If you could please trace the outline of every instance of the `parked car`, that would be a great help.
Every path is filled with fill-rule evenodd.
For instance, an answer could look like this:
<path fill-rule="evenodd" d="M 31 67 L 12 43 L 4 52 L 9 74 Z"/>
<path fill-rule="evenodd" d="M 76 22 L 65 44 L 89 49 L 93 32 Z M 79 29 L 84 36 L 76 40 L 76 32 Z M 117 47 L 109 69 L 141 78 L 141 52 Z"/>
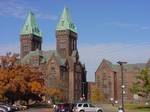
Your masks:
<path fill-rule="evenodd" d="M 20 110 L 19 106 L 18 106 L 15 104 L 13 104 L 11 108 L 15 111 L 19 111 Z"/>
<path fill-rule="evenodd" d="M 71 112 L 73 107 L 73 104 L 67 103 L 61 103 L 54 106 L 54 112 Z"/>
<path fill-rule="evenodd" d="M 28 107 L 24 105 L 16 104 L 14 104 L 13 107 L 17 110 L 26 110 Z"/>
<path fill-rule="evenodd" d="M 101 107 L 96 107 L 94 106 L 90 103 L 85 102 L 83 103 L 78 103 L 74 106 L 73 111 L 74 112 L 103 112 Z"/>
<path fill-rule="evenodd" d="M 0 112 L 8 112 L 7 109 L 1 106 L 0 107 Z"/>
<path fill-rule="evenodd" d="M 122 107 L 119 107 L 117 112 L 124 112 Z"/>
<path fill-rule="evenodd" d="M 8 112 L 14 112 L 14 111 L 11 105 L 5 104 L 0 104 L 0 106 L 6 109 L 7 111 Z"/>

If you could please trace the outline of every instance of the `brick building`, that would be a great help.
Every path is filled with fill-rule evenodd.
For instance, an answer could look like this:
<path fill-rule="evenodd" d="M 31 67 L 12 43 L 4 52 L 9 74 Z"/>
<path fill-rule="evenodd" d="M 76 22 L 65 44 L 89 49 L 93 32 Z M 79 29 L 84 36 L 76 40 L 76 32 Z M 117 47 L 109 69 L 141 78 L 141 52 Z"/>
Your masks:
<path fill-rule="evenodd" d="M 63 11 L 59 21 L 56 28 L 56 50 L 43 51 L 41 47 L 42 45 L 42 37 L 41 32 L 35 20 L 34 14 L 31 12 L 29 12 L 27 19 L 20 34 L 20 38 L 21 50 L 20 48 L 21 63 L 25 64 L 29 64 L 34 66 L 38 66 L 46 75 L 46 83 L 48 87 L 59 87 L 63 89 L 64 99 L 68 102 L 74 102 L 79 100 L 81 96 L 85 95 L 86 97 L 87 95 L 86 88 L 87 84 L 86 79 L 86 72 L 85 65 L 80 62 L 79 55 L 77 47 L 77 42 L 78 36 L 77 32 L 76 27 L 72 21 L 69 13 L 68 8 L 65 7 Z"/>
<path fill-rule="evenodd" d="M 119 101 L 121 98 L 121 74 L 120 65 L 116 64 L 113 64 L 109 61 L 105 59 L 103 59 L 101 63 L 97 69 L 95 73 L 96 86 L 102 91 L 105 97 L 108 101 L 112 98 L 115 100 Z M 125 64 L 124 67 L 124 77 L 125 93 L 124 98 L 125 96 L 125 101 L 133 101 L 133 95 L 130 90 L 132 86 L 132 85 L 135 80 L 136 75 L 138 75 L 142 69 L 146 67 L 146 64 L 142 63 L 138 63 L 140 64 Z"/>

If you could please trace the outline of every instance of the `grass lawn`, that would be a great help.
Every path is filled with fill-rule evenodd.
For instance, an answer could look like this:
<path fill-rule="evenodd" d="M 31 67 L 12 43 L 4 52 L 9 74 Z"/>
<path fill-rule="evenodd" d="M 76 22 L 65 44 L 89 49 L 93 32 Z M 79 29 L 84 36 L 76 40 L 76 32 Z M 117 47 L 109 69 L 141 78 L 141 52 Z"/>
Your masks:
<path fill-rule="evenodd" d="M 126 112 L 150 112 L 150 105 L 146 106 L 146 105 L 132 104 L 126 104 L 125 107 L 125 109 L 130 110 Z"/>

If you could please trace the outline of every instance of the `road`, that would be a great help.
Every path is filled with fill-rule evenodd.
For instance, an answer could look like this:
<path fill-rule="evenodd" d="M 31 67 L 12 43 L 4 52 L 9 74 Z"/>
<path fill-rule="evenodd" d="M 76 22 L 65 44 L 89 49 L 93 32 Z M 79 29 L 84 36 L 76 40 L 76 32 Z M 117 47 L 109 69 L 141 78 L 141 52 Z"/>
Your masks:
<path fill-rule="evenodd" d="M 18 112 L 52 112 L 52 110 L 48 108 L 42 108 L 36 109 L 32 108 L 27 110 L 21 111 Z"/>
<path fill-rule="evenodd" d="M 114 107 L 110 104 L 101 104 L 101 106 L 103 110 L 103 112 L 117 112 L 117 107 Z M 32 108 L 27 110 L 21 111 L 18 112 L 53 112 L 52 109 L 48 108 L 42 108 L 38 109 Z M 139 112 L 141 111 L 136 111 L 132 110 L 128 111 L 130 110 L 126 110 L 126 112 Z"/>
<path fill-rule="evenodd" d="M 102 104 L 101 107 L 103 108 L 103 112 L 117 112 L 117 108 L 112 106 L 113 105 L 107 104 Z M 43 108 L 39 109 L 30 109 L 23 111 L 19 111 L 22 112 L 52 112 L 52 110 L 47 108 Z"/>

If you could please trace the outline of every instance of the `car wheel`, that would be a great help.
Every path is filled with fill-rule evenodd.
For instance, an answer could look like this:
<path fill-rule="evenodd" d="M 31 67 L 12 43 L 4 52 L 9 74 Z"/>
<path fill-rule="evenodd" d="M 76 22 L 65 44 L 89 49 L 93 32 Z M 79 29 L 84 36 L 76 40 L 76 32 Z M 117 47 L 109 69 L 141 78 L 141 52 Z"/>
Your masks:
<path fill-rule="evenodd" d="M 80 110 L 79 112 L 84 112 L 84 110 Z"/>
<path fill-rule="evenodd" d="M 98 110 L 97 112 L 102 112 L 102 110 Z"/>

